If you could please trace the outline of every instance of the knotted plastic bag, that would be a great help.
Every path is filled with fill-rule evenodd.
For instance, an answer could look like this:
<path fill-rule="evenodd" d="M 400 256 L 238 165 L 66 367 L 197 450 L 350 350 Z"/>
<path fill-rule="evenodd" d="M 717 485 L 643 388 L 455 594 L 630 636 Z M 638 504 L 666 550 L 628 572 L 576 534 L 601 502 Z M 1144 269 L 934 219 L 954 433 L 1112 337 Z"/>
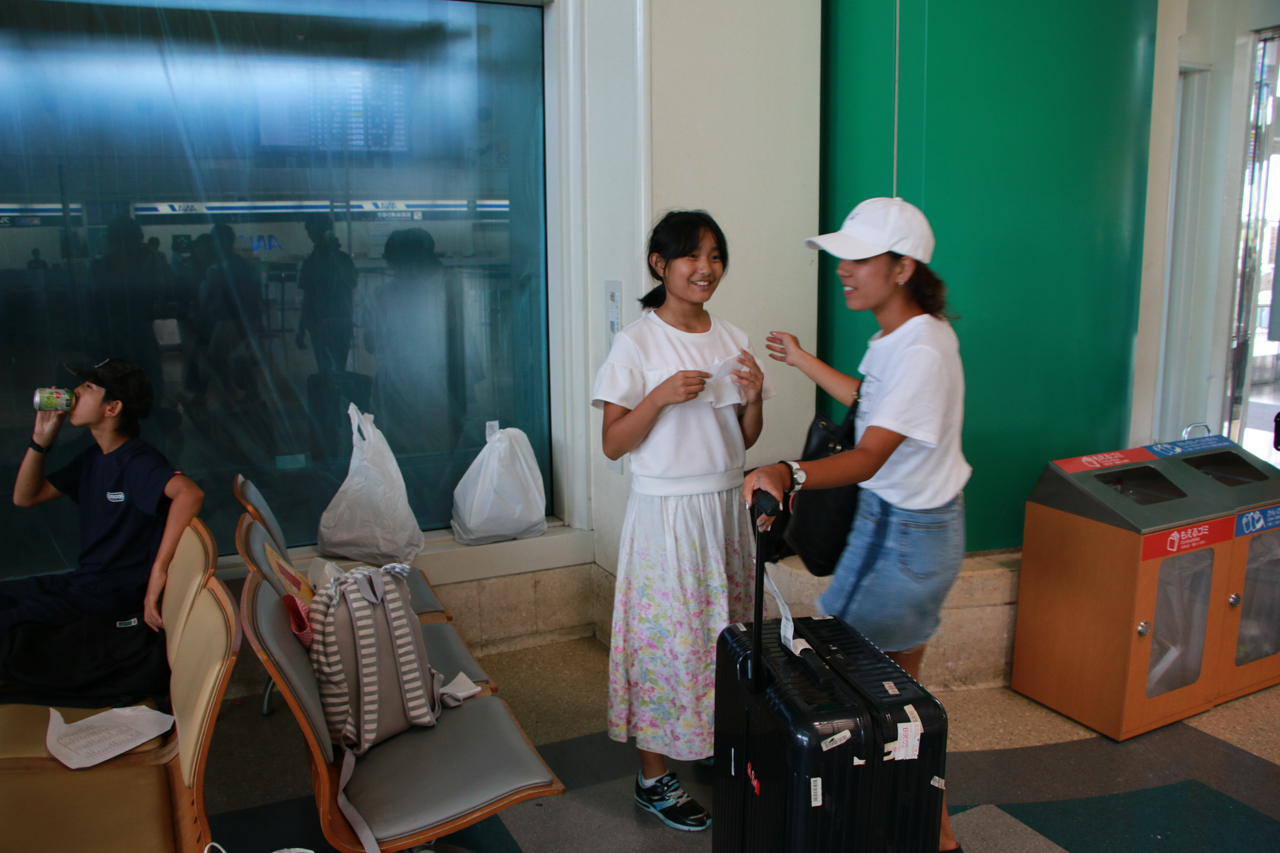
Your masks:
<path fill-rule="evenodd" d="M 542 478 L 532 447 L 526 435 L 517 428 L 499 429 L 497 420 L 486 424 L 486 444 L 460 481 L 454 492 L 452 528 L 458 543 L 473 545 L 539 536 L 546 530 L 545 510 L 546 502 Z"/>
<path fill-rule="evenodd" d="M 373 424 L 373 415 L 361 413 L 352 403 L 348 411 L 351 420 L 353 449 L 347 477 L 320 519 L 318 545 L 322 553 L 378 565 L 389 563 L 410 563 L 424 548 L 424 537 L 408 502 L 406 487 L 396 460 L 384 436 Z"/>

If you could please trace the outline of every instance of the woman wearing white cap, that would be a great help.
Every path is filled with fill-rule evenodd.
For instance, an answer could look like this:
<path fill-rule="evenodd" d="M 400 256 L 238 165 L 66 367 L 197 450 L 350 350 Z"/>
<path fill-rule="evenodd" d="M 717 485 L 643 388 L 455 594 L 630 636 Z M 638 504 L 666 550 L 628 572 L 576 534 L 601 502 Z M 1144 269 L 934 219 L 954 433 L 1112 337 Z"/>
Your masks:
<path fill-rule="evenodd" d="M 857 401 L 856 448 L 827 458 L 806 462 L 782 462 L 754 470 L 743 484 L 744 501 L 759 487 L 783 501 L 783 493 L 861 483 L 862 490 L 854 525 L 829 587 L 816 603 L 824 613 L 840 617 L 873 641 L 913 676 L 917 675 L 927 641 L 938 626 L 940 608 L 957 575 L 965 550 L 962 489 L 972 471 L 961 451 L 964 381 L 957 339 L 946 317 L 945 286 L 929 268 L 935 237 L 923 212 L 900 198 L 870 198 L 851 211 L 839 231 L 805 241 L 812 248 L 824 250 L 841 259 L 837 269 L 848 309 L 872 312 L 881 329 L 872 337 L 858 371 L 865 377 L 860 380 L 836 370 L 802 348 L 793 334 L 772 331 L 767 342 L 772 358 L 797 367 L 843 405 Z M 944 809 L 940 850 L 959 850 Z"/>

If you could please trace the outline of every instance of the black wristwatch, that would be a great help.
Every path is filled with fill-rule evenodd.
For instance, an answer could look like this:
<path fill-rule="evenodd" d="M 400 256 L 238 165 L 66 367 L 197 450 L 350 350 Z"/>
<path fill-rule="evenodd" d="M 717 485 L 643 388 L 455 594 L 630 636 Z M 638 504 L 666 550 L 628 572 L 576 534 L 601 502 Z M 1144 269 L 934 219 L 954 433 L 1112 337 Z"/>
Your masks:
<path fill-rule="evenodd" d="M 51 450 L 51 446 L 47 447 L 40 445 L 33 439 L 32 439 L 29 446 L 31 450 L 42 454 L 46 454 Z"/>

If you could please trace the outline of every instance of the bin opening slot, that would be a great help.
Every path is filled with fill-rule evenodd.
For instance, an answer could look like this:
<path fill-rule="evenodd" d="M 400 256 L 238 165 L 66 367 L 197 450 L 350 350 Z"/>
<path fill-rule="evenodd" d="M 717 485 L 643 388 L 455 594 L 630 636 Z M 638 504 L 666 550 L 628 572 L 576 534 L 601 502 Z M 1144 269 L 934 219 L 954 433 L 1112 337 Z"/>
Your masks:
<path fill-rule="evenodd" d="M 1140 505 L 1150 505 L 1187 497 L 1185 493 L 1152 466 L 1140 466 L 1139 467 L 1108 471 L 1094 475 L 1099 482 Z"/>
<path fill-rule="evenodd" d="M 1261 472 L 1237 454 L 1231 450 L 1183 459 L 1185 463 L 1226 486 L 1232 487 L 1266 480 L 1267 476 Z"/>

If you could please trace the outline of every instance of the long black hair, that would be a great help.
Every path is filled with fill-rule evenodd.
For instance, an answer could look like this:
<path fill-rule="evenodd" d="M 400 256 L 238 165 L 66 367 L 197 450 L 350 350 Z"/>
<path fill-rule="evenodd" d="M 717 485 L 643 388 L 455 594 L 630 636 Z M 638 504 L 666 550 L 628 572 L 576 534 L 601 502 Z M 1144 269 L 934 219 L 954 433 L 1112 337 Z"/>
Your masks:
<path fill-rule="evenodd" d="M 651 277 L 660 283 L 639 300 L 644 309 L 656 309 L 665 302 L 666 290 L 662 276 L 652 262 L 652 255 L 657 254 L 667 264 L 677 258 L 690 254 L 698 248 L 704 231 L 711 234 L 716 243 L 724 268 L 728 268 L 729 258 L 726 239 L 722 230 L 710 214 L 701 210 L 669 211 L 654 227 L 650 235 L 646 256 Z"/>
<path fill-rule="evenodd" d="M 947 290 L 944 282 L 924 263 L 917 259 L 914 273 L 904 284 L 909 296 L 924 312 L 940 319 L 949 320 L 958 319 L 947 313 L 948 307 L 946 300 Z M 891 251 L 887 253 L 895 265 L 904 255 Z"/>

